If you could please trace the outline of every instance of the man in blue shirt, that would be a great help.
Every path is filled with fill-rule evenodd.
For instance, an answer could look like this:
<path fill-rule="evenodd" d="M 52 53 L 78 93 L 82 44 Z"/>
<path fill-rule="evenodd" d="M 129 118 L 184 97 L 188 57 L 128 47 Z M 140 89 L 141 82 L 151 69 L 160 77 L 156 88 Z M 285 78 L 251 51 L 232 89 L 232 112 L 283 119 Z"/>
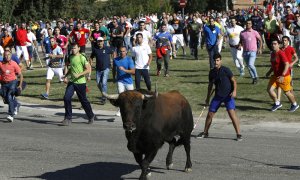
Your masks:
<path fill-rule="evenodd" d="M 132 90 L 134 89 L 132 76 L 135 72 L 135 68 L 134 63 L 131 57 L 127 56 L 127 51 L 125 46 L 122 46 L 120 49 L 120 56 L 114 59 L 113 63 L 113 67 L 112 72 L 113 70 L 113 76 L 114 82 L 117 82 L 118 88 L 118 93 L 121 93 L 125 91 L 126 90 Z M 120 111 L 119 111 L 115 114 L 118 116 L 120 116 Z"/>
<path fill-rule="evenodd" d="M 218 54 L 218 48 L 219 40 L 222 36 L 220 30 L 216 25 L 215 27 L 215 22 L 213 17 L 210 17 L 209 20 L 209 24 L 206 24 L 204 27 L 204 34 L 205 38 L 206 48 L 208 52 L 209 57 L 210 69 L 213 69 L 214 67 L 214 62 L 213 57 L 217 52 Z"/>
<path fill-rule="evenodd" d="M 50 60 L 49 55 L 51 52 L 51 48 L 50 37 L 54 36 L 52 35 L 53 33 L 52 34 L 53 30 L 50 28 L 47 29 L 48 35 L 47 37 L 44 37 L 43 44 L 43 46 L 45 50 L 44 49 L 45 55 L 46 65 L 48 66 Z"/>
<path fill-rule="evenodd" d="M 113 54 L 114 57 L 116 57 L 116 52 L 115 54 L 114 48 L 108 47 L 109 46 L 104 46 L 104 38 L 102 37 L 98 37 L 97 40 L 97 45 L 94 46 L 92 50 L 92 53 L 90 57 L 90 64 L 92 64 L 93 57 L 94 58 L 96 58 L 96 80 L 98 87 L 101 92 L 103 92 L 107 93 L 107 81 L 109 77 L 110 66 L 111 64 L 110 60 L 110 56 Z M 101 105 L 104 105 L 106 101 L 106 97 L 102 96 L 100 102 Z"/>
<path fill-rule="evenodd" d="M 206 106 L 210 105 L 209 106 L 209 111 L 207 115 L 205 124 L 204 131 L 197 136 L 199 138 L 208 138 L 208 131 L 210 127 L 213 118 L 215 114 L 218 110 L 222 103 L 224 103 L 229 115 L 230 119 L 231 119 L 236 132 L 236 140 L 241 142 L 242 138 L 240 127 L 240 122 L 236 114 L 235 107 L 235 101 L 237 85 L 236 81 L 230 69 L 222 65 L 221 55 L 217 53 L 213 56 L 214 62 L 214 68 L 210 70 L 209 75 L 209 82 L 207 95 L 206 102 Z M 213 85 L 215 85 L 215 95 L 211 101 L 209 105 L 210 98 L 213 92 Z"/>
<path fill-rule="evenodd" d="M 169 64 L 171 48 L 172 36 L 168 31 L 167 33 L 167 26 L 166 24 L 162 24 L 161 27 L 161 31 L 157 33 L 156 34 L 154 37 L 154 41 L 156 41 L 156 45 L 157 65 L 157 76 L 159 76 L 161 72 L 162 60 L 163 58 L 164 64 L 165 69 L 164 67 L 165 72 L 164 76 L 167 77 L 169 77 Z"/>

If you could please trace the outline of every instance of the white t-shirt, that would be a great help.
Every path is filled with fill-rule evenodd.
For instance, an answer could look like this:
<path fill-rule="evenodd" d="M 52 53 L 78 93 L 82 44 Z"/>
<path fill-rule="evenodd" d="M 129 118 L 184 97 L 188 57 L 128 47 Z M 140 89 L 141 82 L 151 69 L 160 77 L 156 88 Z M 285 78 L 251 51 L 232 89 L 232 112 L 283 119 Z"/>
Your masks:
<path fill-rule="evenodd" d="M 148 44 L 149 43 L 149 39 L 152 39 L 152 37 L 149 31 L 146 30 L 142 31 L 139 30 L 135 32 L 133 38 L 136 39 L 136 35 L 139 33 L 141 33 L 143 36 L 143 44 Z"/>
<path fill-rule="evenodd" d="M 26 46 L 27 45 L 28 46 L 32 46 L 33 41 L 36 41 L 36 37 L 33 32 L 29 31 L 31 32 L 27 33 L 27 36 L 28 40 L 32 43 L 27 42 Z"/>
<path fill-rule="evenodd" d="M 2 46 L 0 46 L 0 55 L 3 56 L 4 50 Z"/>
<path fill-rule="evenodd" d="M 46 28 L 43 28 L 40 33 L 45 37 L 46 37 L 50 36 L 48 34 L 48 32 Z"/>
<path fill-rule="evenodd" d="M 132 56 L 135 57 L 135 68 L 138 69 L 149 69 L 149 66 L 147 64 L 149 60 L 149 54 L 152 54 L 150 46 L 147 44 L 143 43 L 142 45 L 137 44 L 132 50 Z"/>
<path fill-rule="evenodd" d="M 240 33 L 244 30 L 241 26 L 237 25 L 234 27 L 228 27 L 226 30 L 226 34 L 228 38 L 229 36 L 229 44 L 232 45 L 238 45 L 238 44 L 240 41 Z"/>
<path fill-rule="evenodd" d="M 128 28 L 129 33 L 126 35 L 124 36 L 129 37 L 131 36 L 130 31 L 132 28 L 132 24 L 130 22 L 126 21 L 126 30 Z"/>

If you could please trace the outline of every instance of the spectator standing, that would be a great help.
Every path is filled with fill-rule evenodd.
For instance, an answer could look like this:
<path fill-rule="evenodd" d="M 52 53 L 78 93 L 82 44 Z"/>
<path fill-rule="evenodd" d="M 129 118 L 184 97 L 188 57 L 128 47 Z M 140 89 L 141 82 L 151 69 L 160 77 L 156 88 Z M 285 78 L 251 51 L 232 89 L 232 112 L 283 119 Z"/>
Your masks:
<path fill-rule="evenodd" d="M 213 58 L 214 60 L 215 67 L 209 71 L 209 82 L 207 95 L 206 102 L 207 107 L 209 105 L 209 111 L 206 118 L 205 124 L 204 131 L 197 136 L 199 138 L 207 138 L 209 134 L 208 133 L 212 120 L 222 103 L 224 103 L 226 107 L 229 116 L 233 124 L 234 128 L 236 132 L 236 140 L 241 142 L 242 138 L 240 127 L 240 122 L 236 114 L 235 107 L 235 102 L 234 98 L 236 97 L 237 89 L 237 84 L 235 79 L 230 69 L 222 65 L 222 58 L 220 54 L 215 54 Z M 209 104 L 210 98 L 213 91 L 213 85 L 215 85 L 215 95 Z"/>

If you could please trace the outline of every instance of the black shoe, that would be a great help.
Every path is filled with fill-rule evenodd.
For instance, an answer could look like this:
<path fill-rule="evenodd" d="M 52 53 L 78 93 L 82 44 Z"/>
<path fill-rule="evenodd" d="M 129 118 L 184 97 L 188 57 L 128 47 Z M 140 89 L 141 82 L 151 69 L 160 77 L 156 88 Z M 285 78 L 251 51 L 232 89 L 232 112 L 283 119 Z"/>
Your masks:
<path fill-rule="evenodd" d="M 258 83 L 258 79 L 256 78 L 254 78 L 252 84 L 254 84 L 254 85 Z"/>
<path fill-rule="evenodd" d="M 237 134 L 236 142 L 237 141 L 242 141 L 243 139 L 242 135 L 241 134 Z"/>
<path fill-rule="evenodd" d="M 65 119 L 61 122 L 63 126 L 68 126 L 73 122 L 69 119 Z"/>
<path fill-rule="evenodd" d="M 100 105 L 105 105 L 106 101 L 106 100 L 101 99 L 100 101 Z"/>
<path fill-rule="evenodd" d="M 88 124 L 93 124 L 95 119 L 95 114 L 90 120 L 89 118 Z"/>
<path fill-rule="evenodd" d="M 27 67 L 27 70 L 33 70 L 33 68 L 29 67 Z"/>
<path fill-rule="evenodd" d="M 202 133 L 200 133 L 195 137 L 198 138 L 208 138 L 208 133 L 200 132 Z"/>

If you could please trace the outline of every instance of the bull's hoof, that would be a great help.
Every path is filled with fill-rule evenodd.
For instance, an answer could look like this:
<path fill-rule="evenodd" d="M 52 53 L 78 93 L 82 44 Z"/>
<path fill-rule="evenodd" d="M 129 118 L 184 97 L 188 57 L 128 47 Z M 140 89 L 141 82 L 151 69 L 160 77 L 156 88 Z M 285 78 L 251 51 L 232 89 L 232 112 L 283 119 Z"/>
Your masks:
<path fill-rule="evenodd" d="M 185 172 L 187 173 L 192 172 L 192 168 L 185 168 Z"/>
<path fill-rule="evenodd" d="M 173 163 L 172 163 L 168 165 L 167 166 L 168 171 L 169 170 L 173 167 Z"/>

